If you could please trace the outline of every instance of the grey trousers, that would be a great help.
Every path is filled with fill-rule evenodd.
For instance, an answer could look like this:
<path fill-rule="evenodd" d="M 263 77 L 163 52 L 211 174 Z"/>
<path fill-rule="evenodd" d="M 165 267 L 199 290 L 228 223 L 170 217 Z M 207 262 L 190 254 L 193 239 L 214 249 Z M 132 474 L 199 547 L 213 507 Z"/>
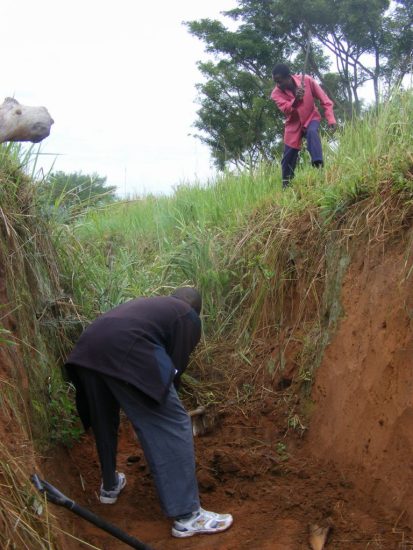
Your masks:
<path fill-rule="evenodd" d="M 86 392 L 91 419 L 92 428 L 100 461 L 104 488 L 110 491 L 116 484 L 116 458 L 120 408 L 122 408 L 133 426 L 140 442 L 155 483 L 163 512 L 169 517 L 179 517 L 197 510 L 200 506 L 198 488 L 195 469 L 195 460 L 191 421 L 179 398 L 173 384 L 164 403 L 160 404 L 148 397 L 133 386 L 118 379 L 76 366 L 76 371 Z"/>

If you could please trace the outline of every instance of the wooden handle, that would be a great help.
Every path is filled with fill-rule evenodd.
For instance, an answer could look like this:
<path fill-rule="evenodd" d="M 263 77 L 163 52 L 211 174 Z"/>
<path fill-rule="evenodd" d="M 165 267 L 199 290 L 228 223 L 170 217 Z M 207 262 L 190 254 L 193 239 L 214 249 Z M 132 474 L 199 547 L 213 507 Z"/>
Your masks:
<path fill-rule="evenodd" d="M 192 419 L 192 417 L 201 415 L 205 413 L 206 412 L 206 408 L 205 406 L 201 406 L 196 409 L 188 412 L 189 415 Z"/>

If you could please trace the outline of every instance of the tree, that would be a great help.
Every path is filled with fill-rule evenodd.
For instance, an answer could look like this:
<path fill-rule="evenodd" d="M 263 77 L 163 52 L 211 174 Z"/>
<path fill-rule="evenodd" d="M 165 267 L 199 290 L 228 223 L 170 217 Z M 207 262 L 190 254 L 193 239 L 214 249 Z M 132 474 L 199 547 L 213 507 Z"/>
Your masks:
<path fill-rule="evenodd" d="M 344 118 L 361 112 L 360 88 L 371 80 L 377 104 L 379 100 L 379 86 L 381 82 L 388 88 L 411 69 L 412 57 L 412 31 L 413 13 L 412 0 L 398 0 L 392 3 L 388 0 L 299 0 L 238 0 L 238 7 L 223 14 L 238 24 L 237 30 L 229 30 L 222 22 L 205 19 L 186 23 L 190 33 L 203 41 L 212 59 L 198 64 L 205 81 L 198 85 L 200 107 L 195 125 L 200 131 L 199 138 L 210 147 L 213 158 L 220 168 L 229 163 L 254 165 L 259 158 L 272 158 L 281 141 L 283 118 L 268 98 L 272 87 L 271 70 L 275 61 L 287 61 L 296 72 L 301 72 L 308 40 L 311 35 L 311 47 L 307 72 L 317 77 L 328 94 L 335 101 L 338 118 Z"/>
<path fill-rule="evenodd" d="M 386 68 L 386 77 L 389 85 L 396 81 L 401 81 L 407 74 L 413 70 L 413 0 L 396 0 L 394 8 L 388 18 L 388 31 L 391 35 L 388 60 L 388 64 Z"/>
<path fill-rule="evenodd" d="M 44 213 L 48 213 L 52 210 L 58 210 L 60 214 L 68 215 L 82 211 L 90 207 L 103 205 L 112 202 L 116 199 L 116 186 L 108 186 L 106 183 L 106 177 L 102 177 L 95 173 L 88 175 L 80 172 L 66 173 L 62 171 L 58 171 L 50 174 L 45 180 L 37 184 L 37 191 L 38 201 Z"/>
<path fill-rule="evenodd" d="M 260 158 L 268 160 L 275 145 L 273 136 L 281 131 L 281 122 L 274 106 L 268 99 L 270 88 L 268 83 L 261 82 L 259 78 L 249 72 L 236 69 L 231 62 L 223 60 L 215 65 L 209 62 L 199 64 L 200 71 L 207 79 L 205 83 L 196 85 L 202 96 L 201 107 L 198 112 L 198 119 L 195 123 L 196 128 L 203 132 L 198 137 L 210 147 L 217 165 L 220 169 L 224 169 L 226 162 L 231 161 L 240 167 L 254 165 Z"/>
<path fill-rule="evenodd" d="M 356 112 L 360 113 L 359 88 L 371 79 L 373 83 L 376 105 L 379 101 L 379 80 L 384 74 L 383 65 L 387 62 L 388 52 L 388 44 L 390 37 L 387 28 L 387 19 L 385 15 L 390 5 L 390 0 L 369 0 L 368 4 L 363 0 L 329 0 L 324 2 L 324 9 L 332 15 L 322 22 L 314 21 L 312 25 L 315 31 L 316 39 L 334 55 L 336 61 L 337 71 L 343 81 L 347 86 L 347 100 L 354 101 Z M 373 62 L 371 63 L 367 54 L 371 54 Z"/>
<path fill-rule="evenodd" d="M 282 58 L 292 54 L 292 49 L 282 41 L 275 37 L 269 40 L 265 32 L 257 31 L 253 24 L 247 23 L 242 25 L 234 32 L 229 31 L 222 23 L 208 19 L 186 23 L 190 32 L 205 42 L 207 52 L 222 57 L 217 61 L 198 62 L 198 66 L 206 81 L 196 86 L 200 94 L 198 116 L 195 127 L 202 132 L 197 137 L 209 146 L 216 165 L 222 169 L 230 162 L 238 166 L 254 166 L 259 159 L 270 160 L 280 146 L 283 124 L 283 118 L 269 98 L 273 85 L 271 78 L 271 70 L 275 59 Z M 319 50 L 315 49 L 313 56 L 324 69 L 326 65 Z M 302 62 L 301 53 L 298 57 L 298 64 Z"/>
<path fill-rule="evenodd" d="M 285 42 L 289 43 L 294 53 L 303 50 L 310 30 L 314 42 L 319 44 L 332 54 L 335 61 L 336 68 L 346 91 L 347 103 L 355 103 L 356 111 L 359 111 L 360 103 L 358 97 L 358 89 L 369 80 L 373 80 L 376 99 L 378 103 L 378 82 L 384 72 L 382 66 L 388 51 L 388 42 L 391 38 L 387 28 L 388 19 L 386 15 L 391 0 L 371 0 L 367 3 L 363 0 L 300 0 L 239 0 L 239 8 L 225 13 L 236 20 L 252 20 L 256 26 L 262 24 L 264 11 L 272 26 Z M 365 54 L 373 54 L 373 65 L 369 60 Z M 268 21 L 265 26 L 268 30 Z"/>

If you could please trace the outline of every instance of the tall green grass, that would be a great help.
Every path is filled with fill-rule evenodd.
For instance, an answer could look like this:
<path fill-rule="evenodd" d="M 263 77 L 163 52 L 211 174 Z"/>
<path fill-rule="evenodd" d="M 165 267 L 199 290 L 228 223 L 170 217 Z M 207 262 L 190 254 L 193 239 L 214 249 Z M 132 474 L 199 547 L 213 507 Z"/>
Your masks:
<path fill-rule="evenodd" d="M 1 145 L 0 150 L 0 396 L 0 548 L 29 548 L 54 549 L 53 518 L 47 512 L 47 507 L 43 502 L 43 513 L 39 515 L 41 498 L 36 495 L 29 478 L 37 467 L 35 447 L 44 449 L 54 437 L 60 440 L 66 436 L 67 425 L 73 425 L 66 394 L 67 387 L 61 376 L 58 364 L 66 349 L 66 331 L 64 325 L 68 304 L 64 304 L 55 249 L 47 226 L 35 210 L 34 197 L 36 189 L 31 177 L 29 164 L 33 159 L 29 150 L 26 155 L 17 145 Z"/>
<path fill-rule="evenodd" d="M 273 191 L 275 177 L 272 169 L 263 169 L 252 178 L 246 174 L 236 177 L 229 175 L 217 182 L 206 186 L 179 187 L 172 198 L 151 196 L 114 205 L 109 208 L 92 211 L 69 226 L 58 227 L 55 241 L 60 251 L 68 291 L 73 293 L 82 311 L 87 317 L 110 308 L 126 299 L 138 296 L 167 292 L 179 284 L 198 284 L 203 288 L 207 314 L 213 319 L 224 316 L 226 296 L 231 293 L 232 267 L 226 266 L 228 235 L 234 238 L 251 214 L 253 206 L 262 200 L 270 199 Z"/>
<path fill-rule="evenodd" d="M 293 219 L 306 213 L 311 213 L 314 223 L 324 227 L 344 214 L 350 206 L 369 196 L 376 196 L 380 201 L 380 192 L 389 184 L 393 192 L 412 190 L 411 178 L 406 176 L 412 164 L 413 136 L 412 132 L 413 94 L 398 92 L 378 109 L 366 114 L 364 119 L 347 123 L 334 139 L 324 135 L 325 169 L 317 170 L 311 167 L 307 152 L 302 155 L 303 159 L 290 188 L 282 191 L 279 165 L 262 166 L 254 172 L 228 173 L 205 185 L 181 185 L 171 197 L 149 196 L 119 203 L 100 210 L 93 210 L 64 227 L 57 227 L 55 235 L 61 261 L 65 287 L 74 297 L 86 319 L 135 296 L 164 293 L 179 284 L 195 284 L 202 290 L 205 302 L 204 312 L 207 330 L 220 335 L 232 325 L 254 287 L 254 272 L 261 284 L 270 279 L 275 267 L 263 261 L 267 248 L 285 241 L 283 233 Z M 272 244 L 265 236 L 272 234 Z"/>

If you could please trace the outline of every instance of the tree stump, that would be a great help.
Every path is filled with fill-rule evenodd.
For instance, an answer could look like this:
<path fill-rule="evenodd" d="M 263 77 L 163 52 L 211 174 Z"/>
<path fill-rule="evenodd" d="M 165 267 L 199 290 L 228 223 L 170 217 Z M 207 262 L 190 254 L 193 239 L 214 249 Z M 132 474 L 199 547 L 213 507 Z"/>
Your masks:
<path fill-rule="evenodd" d="M 34 107 L 21 105 L 18 101 L 8 96 L 0 107 L 0 143 L 8 141 L 18 142 L 29 141 L 37 144 L 49 135 L 51 126 L 54 122 L 49 113 L 45 107 Z"/>

